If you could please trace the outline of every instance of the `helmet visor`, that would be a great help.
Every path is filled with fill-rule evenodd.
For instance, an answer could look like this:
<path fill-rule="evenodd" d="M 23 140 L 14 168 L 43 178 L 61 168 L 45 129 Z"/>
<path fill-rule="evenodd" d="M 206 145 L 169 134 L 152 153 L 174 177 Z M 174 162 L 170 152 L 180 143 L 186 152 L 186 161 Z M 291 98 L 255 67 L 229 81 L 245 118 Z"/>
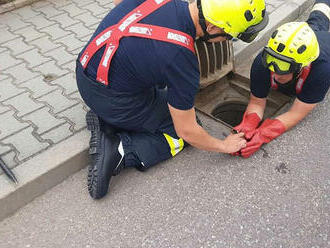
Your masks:
<path fill-rule="evenodd" d="M 265 47 L 263 50 L 262 57 L 262 61 L 264 66 L 277 74 L 282 75 L 296 72 L 297 71 L 301 68 L 301 64 L 296 63 L 293 59 L 276 53 L 271 49 L 269 47 Z"/>
<path fill-rule="evenodd" d="M 262 31 L 267 25 L 269 21 L 269 18 L 267 12 L 265 12 L 263 19 L 261 22 L 255 25 L 249 27 L 243 32 L 238 35 L 237 38 L 245 42 L 249 43 L 253 41 L 256 38 L 260 31 Z"/>

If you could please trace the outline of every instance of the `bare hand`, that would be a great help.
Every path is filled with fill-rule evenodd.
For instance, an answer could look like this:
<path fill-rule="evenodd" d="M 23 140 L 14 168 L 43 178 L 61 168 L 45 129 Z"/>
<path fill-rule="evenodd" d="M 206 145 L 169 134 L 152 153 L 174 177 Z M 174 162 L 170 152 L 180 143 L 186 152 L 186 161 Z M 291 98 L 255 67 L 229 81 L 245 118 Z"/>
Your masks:
<path fill-rule="evenodd" d="M 222 152 L 227 153 L 233 153 L 237 152 L 243 148 L 245 148 L 247 143 L 245 139 L 244 138 L 244 133 L 240 133 L 236 134 L 232 134 L 228 135 L 224 141 L 223 140 L 224 151 Z"/>

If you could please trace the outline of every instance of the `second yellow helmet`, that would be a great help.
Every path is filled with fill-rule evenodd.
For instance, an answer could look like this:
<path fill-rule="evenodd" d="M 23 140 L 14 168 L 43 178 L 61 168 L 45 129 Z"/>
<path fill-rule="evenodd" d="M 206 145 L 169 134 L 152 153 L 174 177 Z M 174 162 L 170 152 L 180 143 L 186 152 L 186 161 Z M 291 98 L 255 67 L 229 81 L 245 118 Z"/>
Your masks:
<path fill-rule="evenodd" d="M 268 43 L 263 52 L 263 59 L 264 65 L 274 72 L 281 74 L 289 73 L 302 67 L 306 66 L 318 58 L 319 54 L 319 46 L 317 38 L 314 32 L 306 22 L 290 22 L 279 27 L 272 35 Z"/>

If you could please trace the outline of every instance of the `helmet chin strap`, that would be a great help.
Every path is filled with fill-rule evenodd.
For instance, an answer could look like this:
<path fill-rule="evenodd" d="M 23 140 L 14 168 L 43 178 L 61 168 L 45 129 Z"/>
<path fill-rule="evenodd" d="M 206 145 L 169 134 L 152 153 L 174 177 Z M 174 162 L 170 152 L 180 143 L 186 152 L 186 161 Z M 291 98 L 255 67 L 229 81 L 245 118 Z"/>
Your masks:
<path fill-rule="evenodd" d="M 213 34 L 209 34 L 207 31 L 206 23 L 205 18 L 202 11 L 201 0 L 197 0 L 197 6 L 199 13 L 198 12 L 199 18 L 199 23 L 203 31 L 204 35 L 201 37 L 200 38 L 202 41 L 206 41 L 207 42 L 208 40 L 222 36 L 223 37 L 230 37 L 229 35 L 225 33 Z"/>

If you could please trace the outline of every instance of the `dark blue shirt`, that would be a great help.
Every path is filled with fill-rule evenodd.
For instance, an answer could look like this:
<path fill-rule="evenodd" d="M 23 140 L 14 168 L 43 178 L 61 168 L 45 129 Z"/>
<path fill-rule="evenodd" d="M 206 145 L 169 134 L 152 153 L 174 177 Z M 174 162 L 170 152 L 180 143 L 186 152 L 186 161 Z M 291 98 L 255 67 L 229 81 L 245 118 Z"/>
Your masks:
<path fill-rule="evenodd" d="M 319 43 L 320 49 L 320 54 L 318 58 L 312 63 L 312 67 L 310 72 L 307 78 L 301 91 L 297 96 L 300 101 L 311 104 L 321 102 L 324 98 L 329 88 L 330 84 L 330 33 L 325 31 L 315 31 Z M 251 91 L 254 96 L 261 98 L 265 98 L 268 94 L 271 86 L 270 77 L 270 70 L 262 65 L 261 52 L 255 59 L 251 68 L 250 79 L 251 77 Z M 289 85 L 282 85 L 278 84 L 281 91 L 289 95 L 295 94 L 295 89 L 296 83 Z"/>
<path fill-rule="evenodd" d="M 112 90 L 133 95 L 138 94 L 158 85 L 166 85 L 168 90 L 167 98 L 170 105 L 178 109 L 185 110 L 192 108 L 194 104 L 194 99 L 199 87 L 199 70 L 197 57 L 191 51 L 184 47 L 166 42 L 136 37 L 125 37 L 121 39 L 119 47 L 114 56 L 110 65 L 109 76 L 109 84 Z M 142 23 L 156 25 L 181 31 L 195 38 L 196 32 L 188 7 L 188 3 L 180 0 L 173 0 L 140 21 Z M 140 0 L 123 0 L 119 5 L 112 10 L 102 21 L 91 39 L 108 27 L 117 23 L 127 14 L 143 2 Z M 89 77 L 95 80 L 98 66 L 104 51 L 103 47 L 99 52 L 95 54 L 89 63 L 86 72 Z"/>

